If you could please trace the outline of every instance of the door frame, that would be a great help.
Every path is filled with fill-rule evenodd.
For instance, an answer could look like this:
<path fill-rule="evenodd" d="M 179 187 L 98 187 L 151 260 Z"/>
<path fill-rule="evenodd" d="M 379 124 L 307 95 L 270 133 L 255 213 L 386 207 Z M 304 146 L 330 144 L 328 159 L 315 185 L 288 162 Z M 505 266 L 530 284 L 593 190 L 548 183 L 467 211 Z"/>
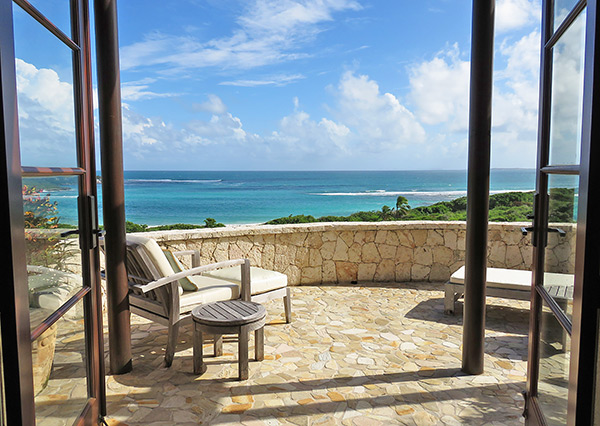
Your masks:
<path fill-rule="evenodd" d="M 565 318 L 556 317 L 571 338 L 571 350 L 569 371 L 567 425 L 592 424 L 594 417 L 595 384 L 599 373 L 597 368 L 598 350 L 600 295 L 600 145 L 593 146 L 592 140 L 600 141 L 600 90 L 594 90 L 595 83 L 600 87 L 600 66 L 596 67 L 596 63 L 600 64 L 600 49 L 596 47 L 600 41 L 600 30 L 598 9 L 598 0 L 579 0 L 560 26 L 554 31 L 554 0 L 544 0 L 542 8 L 542 33 L 537 171 L 534 228 L 545 232 L 535 232 L 533 239 L 533 267 L 526 402 L 525 412 L 527 424 L 547 424 L 537 399 L 540 351 L 540 321 L 543 299 L 538 289 L 543 285 L 544 259 L 548 222 L 548 176 L 553 173 L 579 175 L 579 191 L 575 255 L 573 308 L 572 321 L 565 323 Z M 580 164 L 576 166 L 548 166 L 552 78 L 552 49 L 558 40 L 583 9 L 586 9 L 583 88 L 582 130 Z"/>
<path fill-rule="evenodd" d="M 14 38 L 12 14 L 12 0 L 0 0 L 0 128 L 1 148 L 4 160 L 0 164 L 0 227 L 2 238 L 2 244 L 11 261 L 5 263 L 4 269 L 6 285 L 2 286 L 0 301 L 0 320 L 2 361 L 4 394 L 5 398 L 3 415 L 5 424 L 35 424 L 34 412 L 31 408 L 34 397 L 32 368 L 23 367 L 32 365 L 27 277 L 26 266 L 22 260 L 25 256 L 24 222 L 22 201 L 20 196 L 22 185 L 17 121 L 16 75 L 14 49 Z M 9 389 L 5 384 L 11 384 Z"/>
<path fill-rule="evenodd" d="M 71 20 L 71 36 L 67 36 L 26 0 L 0 0 L 0 108 L 2 115 L 0 126 L 2 141 L 0 145 L 6 160 L 0 168 L 0 196 L 3 201 L 0 208 L 5 245 L 13 259 L 5 269 L 12 269 L 12 279 L 7 279 L 0 298 L 0 312 L 5 404 L 4 416 L 7 424 L 35 424 L 35 411 L 31 347 L 32 337 L 59 318 L 76 302 L 83 300 L 85 324 L 86 364 L 88 399 L 75 424 L 82 425 L 97 424 L 99 418 L 106 414 L 105 380 L 102 322 L 102 300 L 100 288 L 100 268 L 97 225 L 96 178 L 93 115 L 93 99 L 89 10 L 88 0 L 68 0 Z M 41 25 L 72 49 L 77 168 L 26 167 L 21 165 L 18 124 L 13 18 L 13 7 L 21 7 Z M 83 288 L 51 317 L 35 330 L 30 333 L 28 283 L 25 256 L 25 240 L 21 189 L 23 176 L 70 176 L 78 178 L 79 196 L 78 201 Z"/>

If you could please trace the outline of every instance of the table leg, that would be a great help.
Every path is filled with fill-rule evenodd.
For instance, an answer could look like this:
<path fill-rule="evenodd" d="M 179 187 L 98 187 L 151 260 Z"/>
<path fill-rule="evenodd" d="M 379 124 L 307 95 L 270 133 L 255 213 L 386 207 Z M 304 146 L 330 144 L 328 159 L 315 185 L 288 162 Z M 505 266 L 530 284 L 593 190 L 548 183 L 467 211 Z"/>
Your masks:
<path fill-rule="evenodd" d="M 239 363 L 239 379 L 244 380 L 248 379 L 249 370 L 248 365 L 248 350 L 249 326 L 245 325 L 240 326 L 238 351 Z"/>
<path fill-rule="evenodd" d="M 193 349 L 193 368 L 195 374 L 201 374 L 206 371 L 206 367 L 203 362 L 203 334 L 201 328 L 196 324 L 194 324 Z"/>
<path fill-rule="evenodd" d="M 255 360 L 260 361 L 264 360 L 264 327 L 261 327 L 255 331 Z"/>
<path fill-rule="evenodd" d="M 223 335 L 214 335 L 214 353 L 215 357 L 224 355 L 223 354 Z"/>

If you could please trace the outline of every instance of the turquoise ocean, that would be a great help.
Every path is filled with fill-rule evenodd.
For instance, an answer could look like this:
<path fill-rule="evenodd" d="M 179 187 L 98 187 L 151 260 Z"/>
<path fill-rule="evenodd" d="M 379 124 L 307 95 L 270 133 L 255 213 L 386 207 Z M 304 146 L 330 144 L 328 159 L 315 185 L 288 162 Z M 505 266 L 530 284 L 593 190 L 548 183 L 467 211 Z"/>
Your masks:
<path fill-rule="evenodd" d="M 394 206 L 398 195 L 406 197 L 411 207 L 422 206 L 466 196 L 467 180 L 466 171 L 216 171 L 126 171 L 125 176 L 125 206 L 127 220 L 140 224 L 155 225 L 180 223 L 203 224 L 205 218 L 210 217 L 226 224 L 262 223 L 278 217 L 301 214 L 312 215 L 316 217 L 327 215 L 347 215 L 360 210 L 380 210 L 383 205 Z M 492 193 L 511 191 L 526 191 L 535 189 L 535 171 L 527 169 L 495 169 L 491 171 L 490 188 Z M 63 184 L 61 190 L 49 192 L 51 200 L 57 202 L 62 223 L 76 224 L 76 189 Z M 102 223 L 101 185 L 98 184 L 100 222 Z"/>

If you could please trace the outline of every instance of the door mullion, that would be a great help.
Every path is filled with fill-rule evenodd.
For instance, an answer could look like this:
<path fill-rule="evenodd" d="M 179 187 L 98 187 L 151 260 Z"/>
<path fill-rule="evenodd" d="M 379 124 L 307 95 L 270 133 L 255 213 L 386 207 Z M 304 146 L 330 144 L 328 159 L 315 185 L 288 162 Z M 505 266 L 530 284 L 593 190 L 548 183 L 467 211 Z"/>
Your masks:
<path fill-rule="evenodd" d="M 547 213 L 547 200 L 548 176 L 540 171 L 549 164 L 549 144 L 552 74 L 552 50 L 546 47 L 553 31 L 554 2 L 548 0 L 543 2 L 542 15 L 541 52 L 540 75 L 537 155 L 536 192 L 533 224 L 536 231 L 532 238 L 534 239 L 532 272 L 532 287 L 530 303 L 530 314 L 528 342 L 528 359 L 526 393 L 526 402 L 528 421 L 532 416 L 531 412 L 536 404 L 533 400 L 538 394 L 540 346 L 539 338 L 540 334 L 540 324 L 539 319 L 542 312 L 542 304 L 541 295 L 534 289 L 542 283 L 539 271 L 544 269 L 544 248 L 541 229 L 545 230 L 547 226 L 542 219 Z"/>

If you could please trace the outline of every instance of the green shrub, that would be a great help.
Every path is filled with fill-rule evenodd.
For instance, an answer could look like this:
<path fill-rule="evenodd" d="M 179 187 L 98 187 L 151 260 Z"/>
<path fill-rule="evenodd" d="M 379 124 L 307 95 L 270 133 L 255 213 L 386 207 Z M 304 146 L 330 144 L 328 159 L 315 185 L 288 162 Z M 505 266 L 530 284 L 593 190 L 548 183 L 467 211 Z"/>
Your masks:
<path fill-rule="evenodd" d="M 143 232 L 149 231 L 148 230 L 148 225 L 142 224 L 138 224 L 128 221 L 126 221 L 126 233 Z"/>
<path fill-rule="evenodd" d="M 224 227 L 225 225 L 221 223 L 215 222 L 217 221 L 213 218 L 207 218 L 204 220 L 205 224 L 204 228 L 211 228 Z"/>
<path fill-rule="evenodd" d="M 467 197 L 463 197 L 447 202 L 440 202 L 427 206 L 411 208 L 404 197 L 398 197 L 395 210 L 387 206 L 383 206 L 381 211 L 360 211 L 347 216 L 323 216 L 315 219 L 313 216 L 297 215 L 270 220 L 267 224 L 283 224 L 321 222 L 346 222 L 359 221 L 372 222 L 396 220 L 465 221 L 467 212 Z M 497 222 L 531 221 L 526 217 L 533 212 L 533 192 L 512 192 L 490 195 L 490 203 L 489 220 Z M 551 209 L 550 220 L 568 221 L 569 217 L 573 218 L 573 203 L 574 195 L 573 190 L 559 188 L 551 190 Z"/>
<path fill-rule="evenodd" d="M 203 225 L 187 224 L 182 223 L 163 225 L 156 226 L 150 227 L 145 224 L 137 224 L 126 220 L 126 233 L 142 232 L 157 231 L 180 230 L 184 230 L 206 228 L 213 228 L 222 227 L 226 226 L 222 223 L 217 222 L 214 218 L 207 218 L 204 220 L 205 224 Z"/>

